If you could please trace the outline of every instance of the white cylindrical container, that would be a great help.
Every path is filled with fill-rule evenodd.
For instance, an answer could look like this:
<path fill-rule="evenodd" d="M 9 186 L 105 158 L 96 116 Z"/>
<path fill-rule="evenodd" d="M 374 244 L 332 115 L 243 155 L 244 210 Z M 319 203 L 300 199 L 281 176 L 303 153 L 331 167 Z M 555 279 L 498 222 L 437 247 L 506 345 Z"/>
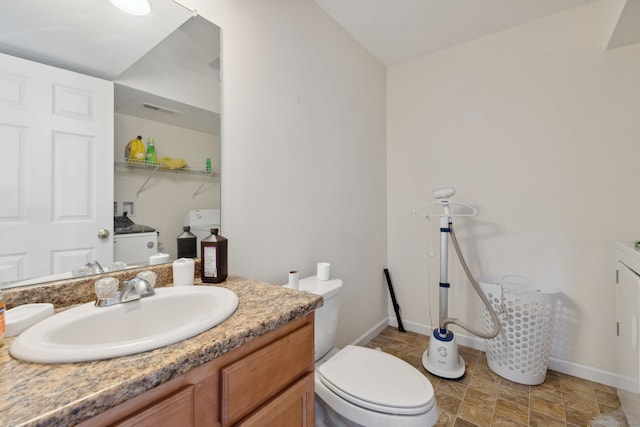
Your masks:
<path fill-rule="evenodd" d="M 299 272 L 296 270 L 294 270 L 289 272 L 289 279 L 287 287 L 290 288 L 295 289 L 299 289 Z"/>
<path fill-rule="evenodd" d="M 169 254 L 159 252 L 149 257 L 149 265 L 157 265 L 167 263 L 171 260 Z"/>
<path fill-rule="evenodd" d="M 195 266 L 194 260 L 190 258 L 181 258 L 174 261 L 172 265 L 173 267 L 173 286 L 190 286 L 194 284 L 194 280 Z"/>
<path fill-rule="evenodd" d="M 329 280 L 330 276 L 330 263 L 324 262 L 318 262 L 317 265 L 317 280 L 325 281 Z"/>

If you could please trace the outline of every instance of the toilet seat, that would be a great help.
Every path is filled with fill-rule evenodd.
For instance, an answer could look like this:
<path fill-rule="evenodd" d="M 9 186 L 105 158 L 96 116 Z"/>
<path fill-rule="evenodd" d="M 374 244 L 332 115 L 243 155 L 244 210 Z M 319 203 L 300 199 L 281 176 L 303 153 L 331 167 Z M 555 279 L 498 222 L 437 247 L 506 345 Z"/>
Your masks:
<path fill-rule="evenodd" d="M 324 363 L 317 370 L 318 378 L 327 388 L 340 397 L 353 404 L 369 410 L 388 414 L 403 415 L 415 415 L 422 414 L 430 410 L 434 405 L 433 387 L 427 379 L 417 369 L 400 359 L 386 353 L 368 348 L 349 345 L 345 347 Z"/>

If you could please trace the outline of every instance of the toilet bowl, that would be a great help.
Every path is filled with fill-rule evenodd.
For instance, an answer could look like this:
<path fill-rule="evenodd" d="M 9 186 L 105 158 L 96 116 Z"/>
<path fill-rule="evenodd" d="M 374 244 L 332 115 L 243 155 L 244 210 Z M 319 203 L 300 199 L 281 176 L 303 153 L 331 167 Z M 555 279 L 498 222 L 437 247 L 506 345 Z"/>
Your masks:
<path fill-rule="evenodd" d="M 322 296 L 325 304 L 315 312 L 315 356 L 316 360 L 315 383 L 315 395 L 316 427 L 340 426 L 365 426 L 423 427 L 434 425 L 438 419 L 438 409 L 436 404 L 432 385 L 420 371 L 404 361 L 394 356 L 375 349 L 349 345 L 340 350 L 333 349 L 342 284 L 341 280 L 320 281 L 314 276 L 299 280 L 299 290 Z"/>
<path fill-rule="evenodd" d="M 421 427 L 436 424 L 438 417 L 438 412 L 435 402 L 432 385 L 417 369 L 398 358 L 378 350 L 362 347 L 348 345 L 316 368 L 315 377 L 316 409 L 316 425 L 341 426 L 392 426 Z"/>

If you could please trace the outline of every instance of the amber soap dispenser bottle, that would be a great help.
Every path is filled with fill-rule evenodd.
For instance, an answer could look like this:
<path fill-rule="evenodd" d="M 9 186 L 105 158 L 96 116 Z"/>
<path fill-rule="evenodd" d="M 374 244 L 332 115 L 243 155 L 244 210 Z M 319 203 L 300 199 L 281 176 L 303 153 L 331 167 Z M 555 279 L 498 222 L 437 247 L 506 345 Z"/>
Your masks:
<path fill-rule="evenodd" d="M 221 283 L 228 277 L 227 264 L 228 240 L 219 234 L 219 228 L 213 228 L 209 236 L 201 240 L 201 280 L 206 283 Z"/>

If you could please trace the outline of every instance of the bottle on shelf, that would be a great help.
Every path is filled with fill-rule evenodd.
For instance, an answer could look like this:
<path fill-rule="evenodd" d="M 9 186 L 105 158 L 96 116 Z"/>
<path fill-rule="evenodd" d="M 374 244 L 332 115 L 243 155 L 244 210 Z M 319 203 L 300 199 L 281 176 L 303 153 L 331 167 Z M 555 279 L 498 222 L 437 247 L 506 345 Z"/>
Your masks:
<path fill-rule="evenodd" d="M 153 138 L 149 138 L 148 141 L 146 151 L 145 162 L 149 164 L 154 164 L 154 166 L 157 162 L 157 158 L 155 150 L 155 142 Z"/>

